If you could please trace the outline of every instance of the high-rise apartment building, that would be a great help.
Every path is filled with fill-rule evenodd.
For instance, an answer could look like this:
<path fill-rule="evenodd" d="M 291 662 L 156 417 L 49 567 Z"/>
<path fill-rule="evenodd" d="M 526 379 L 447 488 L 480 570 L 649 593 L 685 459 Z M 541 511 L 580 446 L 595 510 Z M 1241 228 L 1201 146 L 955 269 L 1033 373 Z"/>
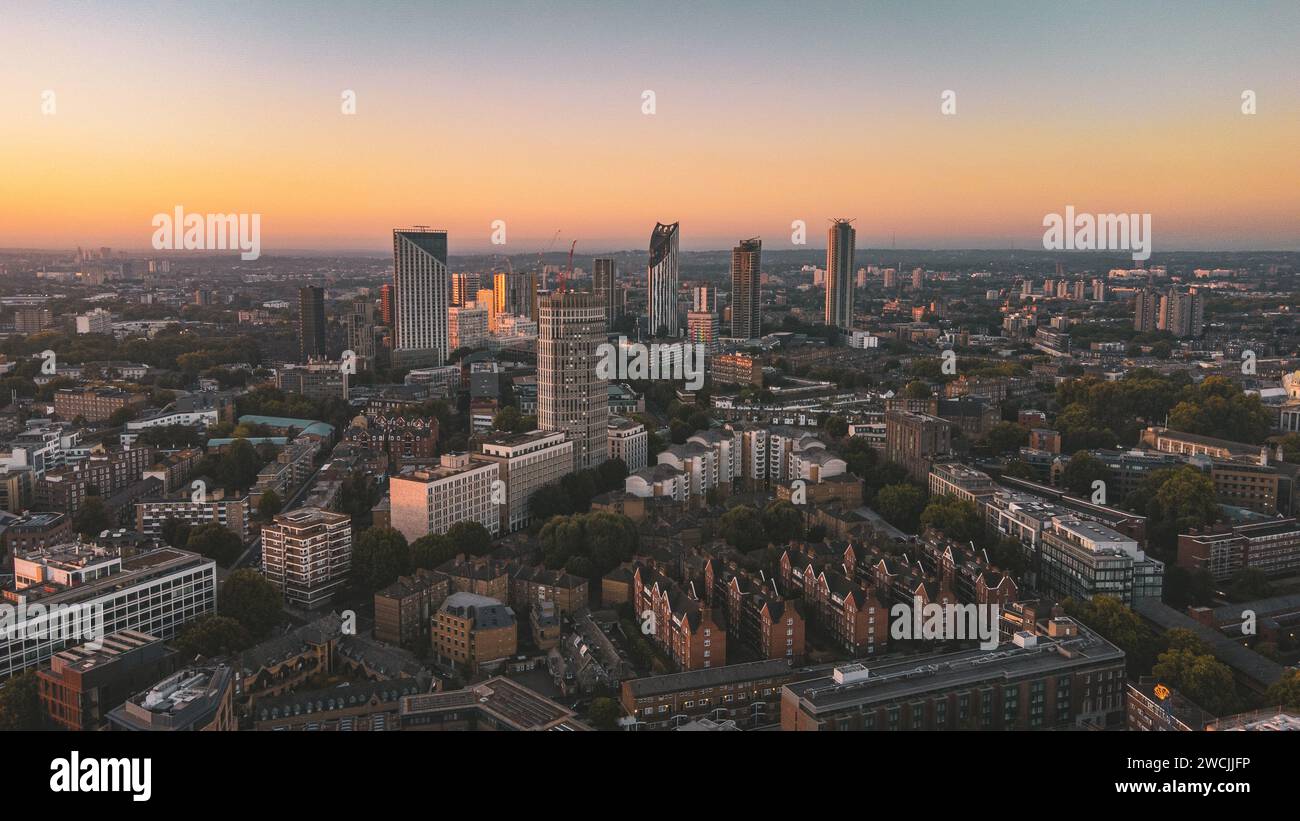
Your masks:
<path fill-rule="evenodd" d="M 362 370 L 366 370 L 373 366 L 375 355 L 375 304 L 368 296 L 356 296 L 351 303 L 351 311 L 345 316 L 348 349 L 354 352 L 358 372 Z"/>
<path fill-rule="evenodd" d="M 1152 289 L 1143 289 L 1136 292 L 1134 314 L 1134 329 L 1140 332 L 1152 332 L 1157 330 L 1160 318 L 1160 308 L 1161 296 Z"/>
<path fill-rule="evenodd" d="M 761 294 L 760 289 L 761 241 L 758 237 L 740 241 L 732 250 L 731 275 L 731 336 L 744 339 L 761 337 Z"/>
<path fill-rule="evenodd" d="M 850 219 L 834 219 L 828 233 L 826 276 L 825 324 L 847 329 L 852 327 L 854 300 L 853 273 L 856 232 Z"/>
<path fill-rule="evenodd" d="M 289 605 L 305 609 L 314 609 L 328 603 L 347 582 L 351 567 L 352 549 L 352 528 L 350 515 L 305 506 L 276 516 L 272 523 L 262 528 L 262 567 L 264 575 L 281 593 Z"/>
<path fill-rule="evenodd" d="M 677 336 L 678 330 L 676 298 L 678 283 L 679 223 L 667 224 L 657 223 L 650 239 L 648 272 L 649 330 L 651 336 Z"/>
<path fill-rule="evenodd" d="M 596 466 L 607 460 L 608 382 L 598 377 L 599 346 L 606 341 L 605 310 L 593 294 L 566 292 L 546 296 L 539 302 L 538 373 L 538 423 L 542 430 L 567 432 L 575 445 L 574 470 L 580 470 Z"/>
<path fill-rule="evenodd" d="M 1198 337 L 1202 334 L 1204 325 L 1204 298 L 1200 293 L 1178 291 L 1171 289 L 1161 300 L 1161 318 L 1160 329 L 1168 331 L 1178 337 Z"/>
<path fill-rule="evenodd" d="M 325 356 L 326 337 L 325 332 L 324 290 L 316 286 L 307 286 L 299 290 L 299 315 L 300 361 L 305 362 L 312 358 L 320 358 Z"/>
<path fill-rule="evenodd" d="M 396 294 L 394 359 L 399 363 L 426 366 L 443 364 L 449 351 L 447 313 L 450 306 L 450 287 L 447 266 L 448 245 L 447 232 L 418 228 L 394 230 L 394 283 Z"/>
<path fill-rule="evenodd" d="M 489 333 L 488 311 L 478 307 L 453 307 L 448 312 L 449 348 L 454 351 L 463 348 L 473 348 L 483 344 Z"/>
<path fill-rule="evenodd" d="M 595 258 L 593 262 L 593 292 L 604 309 L 605 313 L 607 328 L 612 328 L 615 321 L 622 312 L 621 292 L 617 284 L 617 268 L 615 260 L 611 258 Z"/>
<path fill-rule="evenodd" d="M 380 315 L 382 324 L 389 328 L 394 327 L 396 297 L 394 284 L 389 283 L 380 286 Z"/>

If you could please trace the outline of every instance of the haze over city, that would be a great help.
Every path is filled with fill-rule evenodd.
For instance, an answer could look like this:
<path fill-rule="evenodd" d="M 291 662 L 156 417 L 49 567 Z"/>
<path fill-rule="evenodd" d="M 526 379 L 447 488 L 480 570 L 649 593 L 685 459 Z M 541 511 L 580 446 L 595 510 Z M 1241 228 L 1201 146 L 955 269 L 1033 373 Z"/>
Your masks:
<path fill-rule="evenodd" d="M 1039 243 L 1043 216 L 1071 204 L 1084 211 L 1152 213 L 1157 249 L 1296 249 L 1300 194 L 1300 96 L 1293 50 L 1300 31 L 1291 3 L 1177 4 L 1144 10 L 1129 3 L 951 5 L 801 3 L 633 4 L 439 3 L 437 13 L 396 3 L 166 4 L 128 3 L 7 8 L 0 54 L 5 80 L 0 90 L 0 248 L 148 247 L 150 216 L 179 204 L 192 211 L 262 213 L 266 251 L 385 250 L 391 225 L 425 223 L 449 229 L 453 253 L 537 250 L 559 230 L 592 251 L 642 247 L 646 224 L 681 221 L 683 250 L 725 249 L 739 236 L 761 235 L 770 249 L 789 247 L 791 221 L 803 218 L 816 242 L 827 216 L 856 214 L 860 245 L 881 248 L 1026 248 Z M 507 248 L 488 242 L 494 219 L 509 225 Z M 1257 95 L 1257 114 L 1242 116 L 1242 91 Z M 344 90 L 355 92 L 355 115 L 339 113 Z M 955 115 L 939 112 L 944 91 L 955 91 Z M 57 114 L 42 114 L 44 91 L 56 93 Z M 642 94 L 655 92 L 655 114 L 643 114 Z"/>

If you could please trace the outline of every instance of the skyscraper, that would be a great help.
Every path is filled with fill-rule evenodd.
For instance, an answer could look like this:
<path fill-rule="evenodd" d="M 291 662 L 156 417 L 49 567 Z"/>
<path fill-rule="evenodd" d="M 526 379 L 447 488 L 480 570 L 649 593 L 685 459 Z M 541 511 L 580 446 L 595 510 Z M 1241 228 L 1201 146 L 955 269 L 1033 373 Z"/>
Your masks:
<path fill-rule="evenodd" d="M 676 298 L 678 278 L 679 223 L 667 224 L 657 223 L 650 239 L 648 272 L 649 330 L 651 335 L 675 337 L 678 333 Z"/>
<path fill-rule="evenodd" d="M 368 296 L 356 296 L 351 304 L 352 311 L 345 316 L 348 348 L 353 351 L 356 357 L 358 370 L 368 369 L 373 365 L 375 354 L 375 335 L 374 331 L 375 305 Z"/>
<path fill-rule="evenodd" d="M 1152 332 L 1156 330 L 1160 321 L 1160 308 L 1161 296 L 1153 289 L 1143 289 L 1136 292 L 1135 299 L 1134 322 L 1134 329 L 1139 332 Z"/>
<path fill-rule="evenodd" d="M 854 301 L 853 275 L 856 232 L 849 219 L 834 219 L 828 231 L 826 274 L 825 324 L 847 329 L 852 328 Z"/>
<path fill-rule="evenodd" d="M 394 282 L 396 294 L 394 362 L 399 365 L 442 366 L 448 353 L 447 311 L 450 306 L 450 287 L 447 266 L 448 244 L 446 232 L 417 227 L 410 229 L 394 229 Z"/>
<path fill-rule="evenodd" d="M 395 287 L 391 284 L 385 284 L 380 287 L 380 311 L 381 321 L 383 325 L 391 329 L 394 327 L 395 293 Z"/>
<path fill-rule="evenodd" d="M 760 281 L 761 242 L 758 237 L 740 241 L 732 250 L 731 281 L 731 337 L 753 339 L 761 336 L 761 304 Z"/>
<path fill-rule="evenodd" d="M 607 328 L 611 328 L 621 312 L 621 304 L 618 298 L 620 294 L 617 288 L 617 268 L 615 260 L 611 258 L 595 258 L 593 262 L 593 292 L 597 297 L 605 311 Z"/>
<path fill-rule="evenodd" d="M 1160 316 L 1158 327 L 1162 330 L 1167 330 L 1178 337 L 1198 337 L 1203 333 L 1204 317 L 1204 298 L 1200 294 L 1191 292 L 1181 292 L 1171 288 L 1165 296 L 1161 298 Z"/>
<path fill-rule="evenodd" d="M 594 294 L 565 292 L 548 295 L 539 299 L 539 332 L 537 348 L 538 423 L 541 430 L 566 432 L 574 443 L 574 470 L 596 467 L 607 459 L 608 383 L 597 375 L 599 346 L 607 340 L 604 309 Z"/>
<path fill-rule="evenodd" d="M 314 286 L 307 286 L 300 289 L 299 294 L 300 307 L 299 314 L 300 361 L 305 362 L 312 358 L 320 358 L 325 356 L 325 331 L 324 292 L 322 288 Z"/>

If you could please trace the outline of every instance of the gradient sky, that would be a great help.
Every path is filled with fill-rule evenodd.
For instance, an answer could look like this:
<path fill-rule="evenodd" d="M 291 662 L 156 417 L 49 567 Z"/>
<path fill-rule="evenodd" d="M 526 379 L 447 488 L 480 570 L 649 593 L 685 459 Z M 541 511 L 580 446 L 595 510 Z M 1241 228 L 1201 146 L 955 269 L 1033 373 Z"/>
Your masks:
<path fill-rule="evenodd" d="M 645 246 L 655 221 L 681 221 L 683 249 L 719 248 L 758 234 L 769 248 L 789 247 L 791 220 L 807 220 L 810 246 L 824 246 L 827 217 L 856 217 L 859 246 L 935 247 L 1041 247 L 1043 215 L 1073 204 L 1080 212 L 1151 212 L 1155 249 L 1300 249 L 1300 3 L 1279 3 L 591 2 L 38 3 L 7 2 L 0 18 L 0 247 L 149 246 L 152 215 L 183 205 L 187 211 L 261 213 L 263 249 L 390 249 L 392 226 L 421 223 L 449 229 L 453 254 L 488 249 L 491 221 L 507 220 L 509 253 L 534 253 L 558 231 L 587 251 Z M 957 91 L 957 116 L 940 115 L 940 93 Z M 343 89 L 356 90 L 357 115 L 339 113 Z M 1257 92 L 1258 114 L 1241 114 L 1242 90 Z M 657 114 L 640 113 L 644 89 L 657 93 Z M 41 114 L 41 93 L 56 91 L 57 114 Z"/>

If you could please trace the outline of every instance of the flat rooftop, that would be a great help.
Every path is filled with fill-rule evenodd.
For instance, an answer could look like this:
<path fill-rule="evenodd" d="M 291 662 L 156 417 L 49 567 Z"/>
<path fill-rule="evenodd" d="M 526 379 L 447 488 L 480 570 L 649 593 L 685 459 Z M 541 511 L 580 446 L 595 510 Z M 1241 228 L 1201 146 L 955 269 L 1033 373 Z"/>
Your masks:
<path fill-rule="evenodd" d="M 1080 625 L 1078 636 L 1062 639 L 1038 636 L 1035 646 L 1027 647 L 1005 644 L 994 650 L 975 649 L 911 657 L 892 661 L 875 662 L 871 659 L 860 663 L 868 669 L 867 678 L 840 684 L 829 676 L 786 685 L 813 714 L 866 703 L 888 703 L 922 696 L 928 692 L 973 687 L 990 682 L 1037 675 L 1100 662 L 1123 662 L 1124 652 Z"/>

